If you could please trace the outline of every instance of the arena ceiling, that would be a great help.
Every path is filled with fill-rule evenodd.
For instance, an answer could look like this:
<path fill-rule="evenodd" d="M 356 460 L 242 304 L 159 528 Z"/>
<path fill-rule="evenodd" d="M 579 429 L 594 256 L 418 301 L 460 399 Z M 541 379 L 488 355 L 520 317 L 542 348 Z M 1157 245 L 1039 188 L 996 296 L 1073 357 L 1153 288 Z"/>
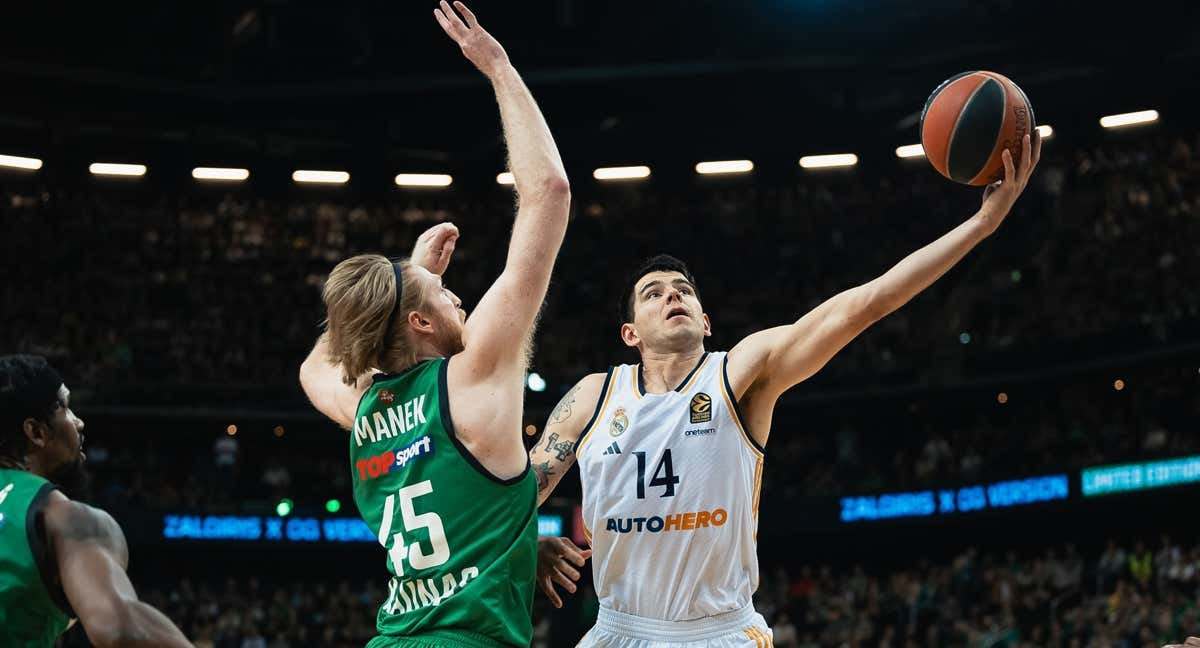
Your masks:
<path fill-rule="evenodd" d="M 991 69 L 1007 74 L 1025 88 L 1042 123 L 1053 123 L 1065 135 L 1071 122 L 1094 130 L 1098 114 L 1153 107 L 1195 123 L 1188 97 L 1200 47 L 1200 28 L 1186 2 L 1114 6 L 1092 2 L 1003 0 L 985 3 L 942 0 L 585 1 L 565 0 L 526 2 L 476 0 L 472 5 L 483 23 L 502 41 L 536 93 L 564 150 L 585 151 L 590 160 L 619 163 L 657 154 L 706 158 L 763 153 L 816 152 L 877 145 L 883 151 L 915 140 L 917 115 L 929 91 L 944 78 L 966 69 Z M 26 3 L 6 7 L 0 65 L 6 100 L 0 107 L 0 138 L 27 149 L 50 141 L 61 147 L 127 147 L 146 151 L 181 146 L 204 150 L 209 157 L 243 156 L 337 158 L 362 155 L 442 164 L 495 163 L 502 149 L 493 105 L 485 84 L 432 21 L 433 2 L 358 0 L 334 2 L 216 0 L 212 2 Z"/>

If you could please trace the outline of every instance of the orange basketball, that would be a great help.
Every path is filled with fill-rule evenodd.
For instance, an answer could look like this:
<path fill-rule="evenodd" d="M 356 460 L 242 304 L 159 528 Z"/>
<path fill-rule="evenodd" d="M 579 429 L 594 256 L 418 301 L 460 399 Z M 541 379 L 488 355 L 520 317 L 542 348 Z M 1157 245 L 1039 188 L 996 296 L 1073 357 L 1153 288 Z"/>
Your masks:
<path fill-rule="evenodd" d="M 935 89 L 926 102 L 921 117 L 921 138 L 926 157 L 943 176 L 960 183 L 981 186 L 1004 178 L 1002 151 L 1010 148 L 1015 165 L 1019 162 L 1024 135 L 1032 133 L 1035 126 L 1032 108 L 1024 92 L 1006 76 L 986 71 L 973 71 L 959 74 L 945 81 Z"/>

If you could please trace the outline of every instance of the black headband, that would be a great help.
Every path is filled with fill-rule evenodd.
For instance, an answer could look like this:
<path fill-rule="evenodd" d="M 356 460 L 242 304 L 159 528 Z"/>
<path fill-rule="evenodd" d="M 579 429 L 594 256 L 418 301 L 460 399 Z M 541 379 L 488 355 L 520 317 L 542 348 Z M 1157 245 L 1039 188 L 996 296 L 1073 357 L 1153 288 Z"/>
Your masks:
<path fill-rule="evenodd" d="M 398 312 L 401 308 L 401 304 L 403 295 L 403 283 L 401 265 L 399 261 L 392 262 L 392 268 L 395 279 L 395 301 L 393 309 L 389 317 L 388 323 L 385 331 L 390 331 Z"/>
<path fill-rule="evenodd" d="M 0 384 L 0 411 L 19 412 L 23 414 L 44 413 L 48 407 L 58 402 L 58 394 L 60 387 L 64 384 L 60 375 L 48 365 L 36 368 L 25 384 L 17 386 L 10 384 Z"/>

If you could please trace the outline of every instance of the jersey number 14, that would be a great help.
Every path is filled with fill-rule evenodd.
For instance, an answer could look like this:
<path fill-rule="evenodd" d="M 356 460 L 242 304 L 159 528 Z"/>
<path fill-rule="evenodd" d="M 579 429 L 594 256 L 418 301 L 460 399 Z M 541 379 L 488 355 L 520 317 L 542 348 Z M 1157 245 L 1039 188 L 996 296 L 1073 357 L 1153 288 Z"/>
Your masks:
<path fill-rule="evenodd" d="M 637 460 L 637 472 L 636 495 L 637 499 L 646 499 L 645 489 L 647 485 L 651 487 L 666 487 L 660 497 L 671 497 L 675 495 L 675 487 L 680 481 L 680 477 L 674 474 L 670 449 L 666 449 L 654 470 L 653 476 L 647 484 L 646 480 L 646 472 L 647 464 L 645 452 L 633 452 Z"/>

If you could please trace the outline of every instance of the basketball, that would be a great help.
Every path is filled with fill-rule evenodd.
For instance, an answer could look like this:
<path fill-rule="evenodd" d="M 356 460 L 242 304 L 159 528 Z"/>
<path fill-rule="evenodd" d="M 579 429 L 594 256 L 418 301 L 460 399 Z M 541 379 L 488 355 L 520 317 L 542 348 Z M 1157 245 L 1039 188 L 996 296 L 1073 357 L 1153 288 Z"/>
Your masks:
<path fill-rule="evenodd" d="M 1024 92 L 1012 81 L 1003 75 L 986 71 L 972 71 L 959 74 L 943 82 L 930 95 L 923 109 L 921 119 L 921 138 L 926 157 L 940 174 L 956 182 L 980 187 L 1004 178 L 1002 151 L 1010 148 L 1015 163 L 1019 159 L 1024 135 L 1032 133 L 1035 125 L 1032 108 Z"/>

